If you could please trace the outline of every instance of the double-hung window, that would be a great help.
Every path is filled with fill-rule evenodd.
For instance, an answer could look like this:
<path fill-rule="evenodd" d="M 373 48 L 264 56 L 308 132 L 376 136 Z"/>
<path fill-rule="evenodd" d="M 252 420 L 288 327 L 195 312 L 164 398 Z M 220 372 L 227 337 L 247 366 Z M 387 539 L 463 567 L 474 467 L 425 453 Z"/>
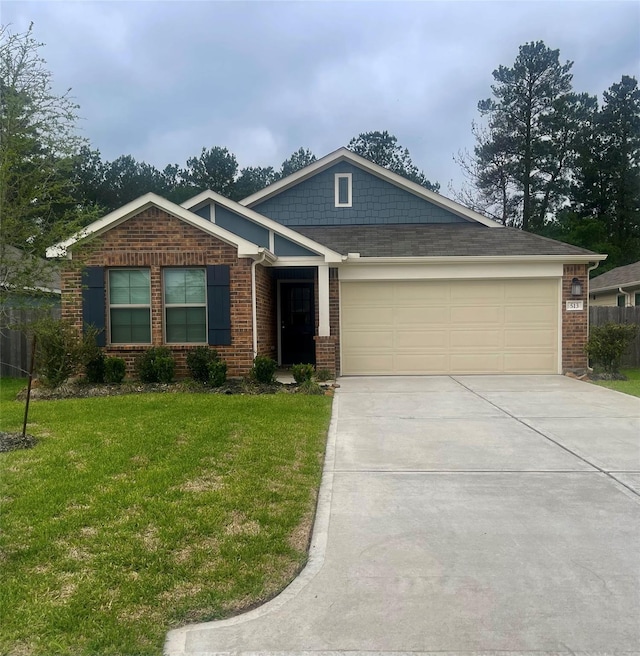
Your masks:
<path fill-rule="evenodd" d="M 150 273 L 149 269 L 110 269 L 108 283 L 110 340 L 111 344 L 151 344 L 151 334 Z"/>
<path fill-rule="evenodd" d="M 164 300 L 165 322 L 165 343 L 200 343 L 205 344 L 207 340 L 207 329 L 206 282 L 205 270 L 201 268 L 164 269 Z"/>

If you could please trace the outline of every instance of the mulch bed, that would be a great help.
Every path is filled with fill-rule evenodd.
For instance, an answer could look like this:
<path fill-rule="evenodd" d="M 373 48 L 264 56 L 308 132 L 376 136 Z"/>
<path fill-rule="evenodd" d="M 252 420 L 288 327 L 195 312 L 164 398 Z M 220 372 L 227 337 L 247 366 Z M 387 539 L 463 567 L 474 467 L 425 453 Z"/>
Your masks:
<path fill-rule="evenodd" d="M 34 447 L 37 442 L 36 438 L 28 434 L 24 436 L 20 433 L 16 433 L 0 432 L 0 453 L 8 452 L 19 449 L 26 449 Z"/>

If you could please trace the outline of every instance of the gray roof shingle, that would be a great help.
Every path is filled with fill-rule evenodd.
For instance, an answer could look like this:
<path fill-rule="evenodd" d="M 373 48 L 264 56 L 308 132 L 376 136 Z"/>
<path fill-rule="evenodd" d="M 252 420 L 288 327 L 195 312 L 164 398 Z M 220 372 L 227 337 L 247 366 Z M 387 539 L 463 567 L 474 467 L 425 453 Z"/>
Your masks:
<path fill-rule="evenodd" d="M 640 261 L 635 263 L 615 268 L 607 272 L 593 278 L 590 282 L 590 291 L 596 291 L 604 289 L 615 288 L 633 283 L 640 282 Z"/>
<path fill-rule="evenodd" d="M 359 253 L 363 257 L 422 257 L 445 256 L 501 256 L 534 255 L 591 255 L 591 251 L 512 228 L 493 228 L 478 224 L 433 224 L 309 227 L 293 227 L 296 231 L 321 244 L 344 255 L 348 253 Z"/>

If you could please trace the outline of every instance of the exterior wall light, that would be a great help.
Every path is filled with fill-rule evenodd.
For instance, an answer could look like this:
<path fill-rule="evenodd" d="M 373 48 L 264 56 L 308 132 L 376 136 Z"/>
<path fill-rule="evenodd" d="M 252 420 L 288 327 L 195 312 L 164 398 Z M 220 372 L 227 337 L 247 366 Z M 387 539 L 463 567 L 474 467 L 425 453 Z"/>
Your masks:
<path fill-rule="evenodd" d="M 572 279 L 571 288 L 571 295 L 574 297 L 578 297 L 582 296 L 582 285 L 579 279 L 575 277 Z"/>

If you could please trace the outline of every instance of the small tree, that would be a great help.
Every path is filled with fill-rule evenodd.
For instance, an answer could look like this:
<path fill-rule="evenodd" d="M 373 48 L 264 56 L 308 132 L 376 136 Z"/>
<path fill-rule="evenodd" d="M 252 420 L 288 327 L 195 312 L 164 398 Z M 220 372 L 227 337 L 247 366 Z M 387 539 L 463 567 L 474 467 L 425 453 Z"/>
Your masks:
<path fill-rule="evenodd" d="M 601 368 L 606 374 L 617 374 L 625 351 L 636 335 L 638 327 L 634 324 L 620 324 L 608 323 L 604 325 L 591 327 L 591 332 L 585 350 L 595 367 Z"/>

